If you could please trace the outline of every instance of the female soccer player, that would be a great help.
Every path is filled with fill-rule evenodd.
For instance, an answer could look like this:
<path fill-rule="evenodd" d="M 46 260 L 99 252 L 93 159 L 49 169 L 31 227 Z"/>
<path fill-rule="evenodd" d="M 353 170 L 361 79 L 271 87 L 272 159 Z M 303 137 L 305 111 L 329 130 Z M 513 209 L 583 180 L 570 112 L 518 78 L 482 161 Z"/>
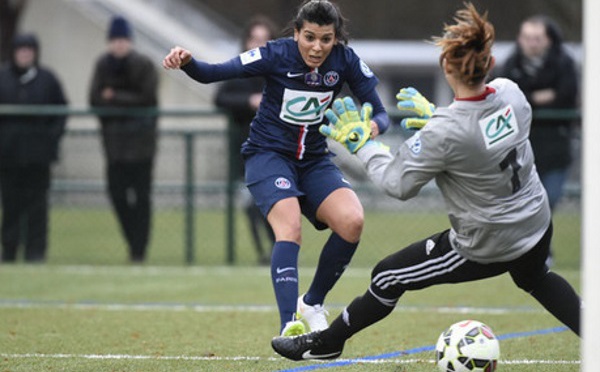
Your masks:
<path fill-rule="evenodd" d="M 180 47 L 173 48 L 163 61 L 163 66 L 168 69 L 180 68 L 192 78 L 202 83 L 207 83 L 240 77 L 265 76 L 266 83 L 258 112 L 251 125 L 249 137 L 242 147 L 245 164 L 246 183 L 262 212 L 266 216 L 274 231 L 276 239 L 272 252 L 271 267 L 272 280 L 281 320 L 280 334 L 288 335 L 305 333 L 304 323 L 296 317 L 303 318 L 310 330 L 320 330 L 328 326 L 323 305 L 325 297 L 348 265 L 358 245 L 364 221 L 362 205 L 341 172 L 331 161 L 325 138 L 318 131 L 319 126 L 325 122 L 324 113 L 346 82 L 360 102 L 371 102 L 375 114 L 369 124 L 374 136 L 385 131 L 389 125 L 387 114 L 375 90 L 378 80 L 366 64 L 347 45 L 348 36 L 345 26 L 345 20 L 337 6 L 326 0 L 305 1 L 292 21 L 293 38 L 285 38 L 270 42 L 266 46 L 250 50 L 224 63 L 210 64 L 194 59 L 189 51 Z M 322 251 L 313 281 L 306 294 L 299 297 L 297 264 L 298 254 L 301 243 L 301 217 L 302 213 L 318 229 L 330 228 L 332 232 Z"/>
<path fill-rule="evenodd" d="M 368 138 L 364 146 L 357 151 L 372 180 L 390 195 L 402 200 L 412 198 L 430 179 L 435 179 L 445 199 L 451 228 L 408 246 L 380 261 L 373 270 L 370 287 L 364 295 L 355 299 L 332 323 L 328 329 L 294 337 L 277 337 L 272 340 L 272 346 L 279 354 L 294 360 L 336 358 L 341 355 L 345 341 L 356 333 L 390 314 L 404 291 L 422 289 L 436 284 L 465 282 L 487 278 L 509 272 L 516 285 L 529 293 L 559 320 L 579 335 L 581 301 L 571 286 L 560 276 L 549 271 L 545 263 L 551 241 L 552 229 L 548 199 L 537 174 L 528 137 L 531 120 L 531 108 L 523 94 L 513 82 L 499 78 L 486 84 L 485 79 L 494 62 L 491 52 L 495 30 L 487 20 L 487 14 L 481 16 L 471 3 L 455 15 L 456 24 L 446 26 L 444 36 L 433 39 L 441 49 L 440 63 L 446 78 L 455 95 L 455 101 L 447 108 L 438 108 L 423 129 L 404 143 L 394 155 Z M 337 127 L 322 129 L 324 133 L 354 148 L 361 143 L 361 130 L 368 134 L 368 126 L 358 120 L 347 120 L 358 115 L 350 98 L 343 102 L 336 100 L 333 106 L 337 114 L 325 113 Z M 411 88 L 400 90 L 398 108 L 419 112 L 423 118 L 408 123 L 414 126 L 428 118 L 432 108 L 428 101 Z M 368 109 L 362 112 L 368 117 Z"/>

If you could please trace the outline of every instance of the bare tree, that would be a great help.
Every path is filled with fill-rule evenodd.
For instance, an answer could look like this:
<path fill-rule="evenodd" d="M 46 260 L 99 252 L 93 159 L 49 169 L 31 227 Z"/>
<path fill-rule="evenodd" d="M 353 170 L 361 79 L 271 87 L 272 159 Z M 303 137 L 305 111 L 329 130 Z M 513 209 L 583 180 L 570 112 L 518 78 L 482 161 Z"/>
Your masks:
<path fill-rule="evenodd" d="M 0 63 L 4 62 L 10 58 L 11 42 L 17 30 L 21 14 L 26 6 L 27 0 L 0 0 Z"/>

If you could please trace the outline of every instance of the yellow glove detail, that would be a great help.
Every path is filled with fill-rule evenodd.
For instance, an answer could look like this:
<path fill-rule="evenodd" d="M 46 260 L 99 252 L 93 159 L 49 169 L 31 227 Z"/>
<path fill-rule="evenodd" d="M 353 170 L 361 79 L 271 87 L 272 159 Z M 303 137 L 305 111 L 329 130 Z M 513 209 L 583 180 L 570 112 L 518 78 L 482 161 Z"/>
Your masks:
<path fill-rule="evenodd" d="M 398 100 L 397 107 L 400 111 L 409 112 L 416 115 L 417 117 L 406 118 L 402 120 L 401 124 L 405 129 L 418 130 L 422 128 L 426 124 L 433 114 L 436 106 L 431 103 L 414 88 L 409 87 L 407 88 L 402 88 L 396 96 L 397 100 Z"/>
<path fill-rule="evenodd" d="M 368 103 L 364 103 L 360 112 L 358 111 L 354 102 L 351 97 L 337 98 L 332 104 L 332 108 L 325 111 L 326 116 L 332 125 L 321 125 L 319 128 L 320 133 L 344 145 L 351 153 L 355 153 L 370 140 L 371 132 L 370 124 L 372 113 L 372 105 Z"/>

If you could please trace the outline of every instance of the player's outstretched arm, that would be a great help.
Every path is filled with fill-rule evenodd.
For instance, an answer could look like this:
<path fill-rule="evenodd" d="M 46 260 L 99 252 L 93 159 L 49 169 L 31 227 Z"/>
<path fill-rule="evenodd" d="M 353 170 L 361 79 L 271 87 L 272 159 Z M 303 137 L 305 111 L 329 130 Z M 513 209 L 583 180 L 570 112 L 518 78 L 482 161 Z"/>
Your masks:
<path fill-rule="evenodd" d="M 426 124 L 433 114 L 436 106 L 431 103 L 413 87 L 409 87 L 407 88 L 402 88 L 396 96 L 397 100 L 398 100 L 397 107 L 400 111 L 407 112 L 417 117 L 404 118 L 401 122 L 402 128 L 413 130 L 419 130 Z"/>
<path fill-rule="evenodd" d="M 190 51 L 181 47 L 177 46 L 172 48 L 168 54 L 164 57 L 162 65 L 166 69 L 178 69 L 190 62 L 192 58 L 192 55 Z"/>

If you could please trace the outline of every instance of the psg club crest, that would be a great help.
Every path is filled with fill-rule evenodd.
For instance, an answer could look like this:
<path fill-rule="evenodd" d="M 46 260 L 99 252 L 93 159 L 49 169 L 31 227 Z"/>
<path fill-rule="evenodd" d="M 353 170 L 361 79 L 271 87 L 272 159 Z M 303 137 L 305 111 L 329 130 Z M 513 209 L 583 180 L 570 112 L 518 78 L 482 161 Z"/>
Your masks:
<path fill-rule="evenodd" d="M 329 87 L 331 87 L 337 84 L 339 80 L 339 76 L 337 72 L 335 71 L 330 71 L 326 73 L 324 77 L 324 84 Z"/>
<path fill-rule="evenodd" d="M 289 189 L 291 186 L 291 182 L 287 179 L 283 177 L 280 177 L 276 179 L 274 183 L 277 188 L 282 189 Z"/>

